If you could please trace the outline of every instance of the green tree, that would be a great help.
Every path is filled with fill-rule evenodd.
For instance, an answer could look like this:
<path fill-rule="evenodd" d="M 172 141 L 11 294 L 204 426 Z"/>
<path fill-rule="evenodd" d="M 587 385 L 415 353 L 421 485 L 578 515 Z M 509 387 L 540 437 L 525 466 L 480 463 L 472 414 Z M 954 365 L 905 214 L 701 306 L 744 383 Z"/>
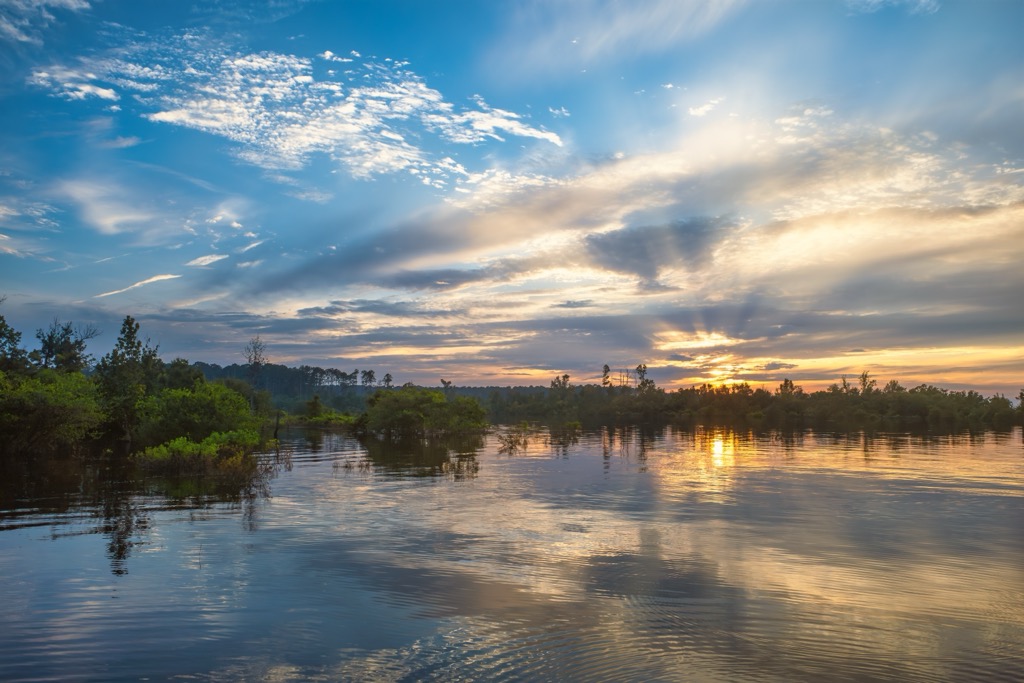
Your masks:
<path fill-rule="evenodd" d="M 160 388 L 188 388 L 193 386 L 198 381 L 204 380 L 204 376 L 201 370 L 197 367 L 190 364 L 188 360 L 181 358 L 176 358 L 172 362 L 164 364 L 162 370 L 158 383 Z"/>
<path fill-rule="evenodd" d="M 150 347 L 148 340 L 144 343 L 139 337 L 139 324 L 130 316 L 126 316 L 122 324 L 121 331 L 114 348 L 97 363 L 96 374 L 104 408 L 119 439 L 130 442 L 141 418 L 141 404 L 147 393 L 147 386 L 152 387 L 157 382 L 159 362 L 156 348 Z"/>
<path fill-rule="evenodd" d="M 319 395 L 314 395 L 313 398 L 305 403 L 305 413 L 308 418 L 316 418 L 322 415 L 326 411 L 325 407 L 321 401 Z"/>
<path fill-rule="evenodd" d="M 379 434 L 392 438 L 439 436 L 470 431 L 478 431 L 486 428 L 485 411 L 476 399 L 465 397 L 457 397 L 449 401 L 441 391 L 426 389 L 407 385 L 391 391 L 379 390 L 368 399 L 366 412 L 359 417 L 357 428 L 362 431 Z"/>
<path fill-rule="evenodd" d="M 245 397 L 223 385 L 200 380 L 188 388 L 173 388 L 165 389 L 143 400 L 139 408 L 140 422 L 138 429 L 138 445 L 144 446 L 157 445 L 182 436 L 197 443 L 215 432 L 230 432 L 242 430 L 254 430 L 257 426 Z"/>
<path fill-rule="evenodd" d="M 32 453 L 75 450 L 95 436 L 104 418 L 95 384 L 81 373 L 60 373 L 45 368 L 32 376 L 8 376 L 0 370 L 0 453 Z"/>

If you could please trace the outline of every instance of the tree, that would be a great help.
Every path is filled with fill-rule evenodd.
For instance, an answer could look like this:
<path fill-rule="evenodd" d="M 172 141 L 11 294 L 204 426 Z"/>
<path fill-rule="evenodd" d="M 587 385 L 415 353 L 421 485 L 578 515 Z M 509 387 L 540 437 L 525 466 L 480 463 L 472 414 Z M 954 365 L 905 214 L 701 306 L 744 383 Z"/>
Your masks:
<path fill-rule="evenodd" d="M 61 373 L 45 368 L 34 375 L 9 377 L 0 371 L 0 453 L 20 453 L 55 452 L 59 450 L 75 450 L 95 435 L 103 420 L 103 415 L 97 395 L 97 386 L 82 373 Z"/>
<path fill-rule="evenodd" d="M 390 373 L 386 373 L 382 381 L 382 385 L 386 388 L 391 388 L 393 385 L 393 378 Z"/>
<path fill-rule="evenodd" d="M 647 366 L 642 363 L 636 367 L 637 387 L 640 392 L 648 392 L 655 389 L 655 383 L 653 379 L 647 378 Z"/>
<path fill-rule="evenodd" d="M 120 439 L 130 442 L 140 419 L 141 403 L 147 392 L 147 388 L 153 388 L 157 381 L 161 364 L 157 355 L 157 348 L 150 347 L 148 338 L 145 343 L 139 337 L 139 324 L 130 316 L 126 316 L 122 324 L 121 331 L 114 348 L 97 363 L 96 372 L 103 404 L 114 428 L 120 432 Z"/>
<path fill-rule="evenodd" d="M 258 383 L 261 375 L 261 371 L 266 362 L 266 346 L 258 333 L 250 339 L 245 348 L 245 354 L 250 377 L 250 383 L 253 388 L 258 388 Z"/>
<path fill-rule="evenodd" d="M 608 364 L 604 364 L 602 374 L 602 387 L 609 387 L 611 383 L 609 375 L 610 375 L 610 367 Z"/>
<path fill-rule="evenodd" d="M 361 378 L 363 386 L 373 386 L 376 380 L 375 375 L 375 371 L 371 370 L 364 370 L 361 374 Z"/>
<path fill-rule="evenodd" d="M 25 350 L 20 346 L 22 334 L 10 327 L 3 315 L 0 313 L 0 372 L 13 373 L 22 373 L 28 368 L 28 356 Z M 7 297 L 0 297 L 0 305 L 4 302 Z"/>
<path fill-rule="evenodd" d="M 215 432 L 228 432 L 255 429 L 257 424 L 250 411 L 248 402 L 245 397 L 224 385 L 210 382 L 198 381 L 193 386 L 185 388 L 168 388 L 146 398 L 140 406 L 141 420 L 138 430 L 138 439 L 141 445 L 157 445 L 181 436 L 198 443 Z"/>
<path fill-rule="evenodd" d="M 636 375 L 638 382 L 642 381 L 646 378 L 647 366 L 641 362 L 635 369 Z"/>
<path fill-rule="evenodd" d="M 865 370 L 861 374 L 859 378 L 860 386 L 862 395 L 867 395 L 873 392 L 877 384 L 876 380 L 870 378 L 869 372 Z"/>
<path fill-rule="evenodd" d="M 898 380 L 894 379 L 887 382 L 882 392 L 888 394 L 899 393 L 903 393 L 907 390 L 902 386 Z"/>
<path fill-rule="evenodd" d="M 204 381 L 204 376 L 202 372 L 198 367 L 189 364 L 188 360 L 181 358 L 177 358 L 169 363 L 165 363 L 160 377 L 159 384 L 161 388 L 190 388 L 200 381 Z"/>
<path fill-rule="evenodd" d="M 775 393 L 776 396 L 784 396 L 803 395 L 803 388 L 797 385 L 790 379 L 785 378 L 776 390 Z"/>
<path fill-rule="evenodd" d="M 93 359 L 86 351 L 86 342 L 99 335 L 99 331 L 92 325 L 74 327 L 71 321 L 61 323 L 58 318 L 54 318 L 47 330 L 39 329 L 35 332 L 40 344 L 40 348 L 31 352 L 28 357 L 40 368 L 50 368 L 65 372 L 79 372 L 87 368 Z"/>
<path fill-rule="evenodd" d="M 564 374 L 560 377 L 557 377 L 551 381 L 550 388 L 560 392 L 564 392 L 570 388 L 570 374 Z"/>
<path fill-rule="evenodd" d="M 439 436 L 468 432 L 477 432 L 486 428 L 485 411 L 476 399 L 468 397 L 457 397 L 449 401 L 441 391 L 427 389 L 411 386 L 404 386 L 394 391 L 377 390 L 367 401 L 367 409 L 357 421 L 357 428 L 361 431 L 383 435 L 392 438 Z"/>

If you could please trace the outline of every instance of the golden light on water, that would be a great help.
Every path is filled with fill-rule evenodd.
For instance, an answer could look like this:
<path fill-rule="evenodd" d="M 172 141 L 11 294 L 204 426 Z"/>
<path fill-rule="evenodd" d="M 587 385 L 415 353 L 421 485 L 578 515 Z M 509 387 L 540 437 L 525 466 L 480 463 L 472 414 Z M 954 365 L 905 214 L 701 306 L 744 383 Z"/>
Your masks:
<path fill-rule="evenodd" d="M 721 436 L 716 436 L 712 443 L 712 448 L 713 462 L 716 468 L 724 466 L 725 462 L 724 454 L 725 450 L 725 445 Z"/>

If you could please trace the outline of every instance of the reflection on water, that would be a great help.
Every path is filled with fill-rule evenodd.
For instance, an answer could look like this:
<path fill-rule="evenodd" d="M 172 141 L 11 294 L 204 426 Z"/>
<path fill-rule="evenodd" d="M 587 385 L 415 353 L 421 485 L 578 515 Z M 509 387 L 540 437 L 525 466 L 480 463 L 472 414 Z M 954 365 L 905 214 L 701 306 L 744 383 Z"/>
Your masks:
<path fill-rule="evenodd" d="M 0 680 L 126 680 L 192 677 L 202 680 L 907 680 L 1019 680 L 1024 664 L 1024 448 L 1021 432 L 951 436 L 758 434 L 719 429 L 673 430 L 606 429 L 578 434 L 538 432 L 521 452 L 503 454 L 494 435 L 464 442 L 393 444 L 319 432 L 295 432 L 267 459 L 278 476 L 262 488 L 232 495 L 181 483 L 140 482 L 108 462 L 77 469 L 59 461 L 13 471 L 0 490 Z"/>

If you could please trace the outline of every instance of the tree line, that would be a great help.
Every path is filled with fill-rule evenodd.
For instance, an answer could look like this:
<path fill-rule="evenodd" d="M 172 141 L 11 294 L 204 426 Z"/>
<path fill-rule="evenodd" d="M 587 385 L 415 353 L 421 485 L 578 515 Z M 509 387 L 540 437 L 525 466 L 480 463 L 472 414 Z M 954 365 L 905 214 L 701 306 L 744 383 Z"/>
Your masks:
<path fill-rule="evenodd" d="M 647 367 L 641 363 L 626 382 L 611 382 L 606 364 L 602 384 L 573 385 L 568 374 L 555 377 L 549 387 L 492 389 L 486 404 L 491 421 L 508 424 L 524 420 L 558 424 L 577 422 L 588 425 L 645 423 L 708 424 L 742 425 L 755 428 L 848 430 L 859 429 L 917 430 L 1005 429 L 1024 422 L 1024 389 L 1020 393 L 1016 409 L 1008 398 L 998 394 L 988 398 L 973 390 L 955 391 L 924 384 L 907 389 L 895 379 L 881 386 L 866 370 L 852 383 L 845 375 L 823 390 L 810 392 L 786 378 L 773 390 L 752 387 L 747 383 L 724 385 L 704 384 L 666 392 L 647 376 Z"/>
<path fill-rule="evenodd" d="M 1017 408 L 1003 395 L 986 397 L 975 391 L 952 391 L 926 384 L 907 389 L 894 379 L 880 386 L 866 370 L 853 383 L 845 377 L 821 391 L 808 392 L 787 378 L 774 391 L 745 384 L 717 385 L 706 384 L 670 391 L 658 387 L 642 362 L 634 369 L 614 372 L 605 364 L 600 384 L 573 384 L 569 374 L 556 375 L 548 387 L 458 387 L 441 378 L 441 390 L 427 390 L 407 385 L 396 389 L 390 372 L 378 381 L 376 370 L 342 370 L 305 365 L 294 368 L 267 362 L 265 343 L 256 335 L 245 348 L 246 363 L 226 366 L 176 359 L 165 363 L 132 316 L 126 316 L 112 350 L 96 360 L 87 351 L 87 342 L 99 335 L 94 326 L 78 326 L 57 319 L 36 333 L 38 348 L 26 351 L 19 333 L 0 315 L 0 454 L 77 449 L 88 442 L 139 451 L 183 438 L 199 453 L 203 440 L 213 438 L 204 450 L 226 450 L 216 434 L 236 434 L 235 443 L 252 444 L 254 432 L 277 410 L 369 432 L 399 432 L 405 425 L 420 435 L 464 425 L 509 424 L 532 421 L 554 426 L 651 423 L 704 424 L 739 424 L 756 428 L 849 430 L 854 429 L 916 430 L 1001 429 L 1024 423 L 1024 389 Z"/>

